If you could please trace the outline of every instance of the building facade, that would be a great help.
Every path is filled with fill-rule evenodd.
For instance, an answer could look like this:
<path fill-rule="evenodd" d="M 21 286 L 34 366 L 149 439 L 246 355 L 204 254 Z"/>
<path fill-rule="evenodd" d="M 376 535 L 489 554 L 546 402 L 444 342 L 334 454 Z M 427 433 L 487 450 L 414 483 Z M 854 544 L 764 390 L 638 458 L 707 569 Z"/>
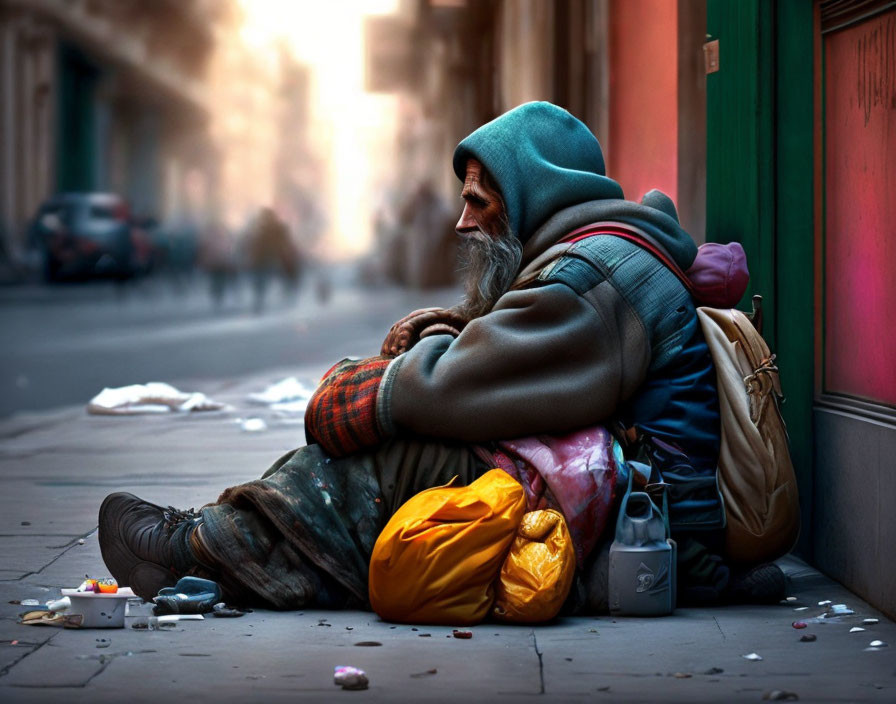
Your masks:
<path fill-rule="evenodd" d="M 144 3 L 133 0 L 1 0 L 0 5 L 0 134 L 3 146 L 0 167 L 0 241 L 5 262 L 18 263 L 29 246 L 26 225 L 42 200 L 63 191 L 113 191 L 128 197 L 135 214 L 160 219 L 178 215 L 195 204 L 183 202 L 190 190 L 184 186 L 188 178 L 214 179 L 215 152 L 207 133 L 209 114 L 204 81 L 207 63 L 215 45 L 211 27 L 226 5 L 208 0 Z"/>

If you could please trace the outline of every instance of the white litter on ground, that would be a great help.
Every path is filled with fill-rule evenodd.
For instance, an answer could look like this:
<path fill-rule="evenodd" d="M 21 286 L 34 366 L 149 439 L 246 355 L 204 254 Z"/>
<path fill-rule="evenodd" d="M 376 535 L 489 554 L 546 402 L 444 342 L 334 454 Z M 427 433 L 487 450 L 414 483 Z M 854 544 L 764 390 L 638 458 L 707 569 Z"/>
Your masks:
<path fill-rule="evenodd" d="M 263 419 L 255 417 L 242 419 L 236 419 L 240 424 L 241 429 L 245 432 L 253 433 L 267 430 L 267 424 Z"/>
<path fill-rule="evenodd" d="M 754 652 L 755 653 L 751 653 L 741 656 L 745 659 L 752 661 L 761 661 L 763 660 L 762 656 L 761 656 Z"/>
<path fill-rule="evenodd" d="M 168 384 L 160 382 L 145 383 L 113 388 L 107 387 L 88 402 L 87 409 L 88 414 L 101 415 L 132 415 L 198 411 L 212 411 L 224 409 L 226 404 L 215 401 L 198 392 L 184 392 Z"/>
<path fill-rule="evenodd" d="M 854 627 L 849 630 L 849 633 L 863 632 L 863 631 L 867 630 L 861 627 Z"/>
<path fill-rule="evenodd" d="M 291 376 L 283 379 L 269 386 L 264 391 L 249 394 L 248 399 L 255 404 L 271 406 L 277 405 L 286 406 L 303 402 L 307 404 L 315 389 L 307 387 L 295 377 Z M 278 410 L 286 410 L 284 407 Z M 301 410 L 305 411 L 303 406 Z"/>

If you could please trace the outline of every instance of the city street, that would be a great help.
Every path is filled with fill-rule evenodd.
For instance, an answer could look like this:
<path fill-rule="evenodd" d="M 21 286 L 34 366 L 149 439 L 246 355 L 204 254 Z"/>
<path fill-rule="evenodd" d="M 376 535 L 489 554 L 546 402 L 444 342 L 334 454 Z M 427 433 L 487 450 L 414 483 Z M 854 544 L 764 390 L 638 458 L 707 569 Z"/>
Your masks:
<path fill-rule="evenodd" d="M 213 307 L 204 280 L 198 277 L 179 289 L 162 280 L 150 279 L 119 287 L 111 283 L 97 282 L 46 287 L 11 287 L 0 290 L 0 324 L 5 340 L 0 349 L 1 383 L 0 416 L 72 404 L 84 404 L 104 387 L 162 381 L 178 386 L 185 381 L 226 378 L 276 367 L 327 365 L 344 356 L 369 356 L 377 353 L 384 334 L 395 320 L 416 308 L 434 305 L 450 306 L 458 300 L 458 292 L 449 290 L 412 293 L 396 288 L 367 290 L 345 283 L 347 272 L 329 301 L 320 303 L 309 281 L 295 302 L 282 300 L 278 287 L 272 285 L 265 313 L 253 314 L 249 286 L 240 287 L 217 312 Z"/>

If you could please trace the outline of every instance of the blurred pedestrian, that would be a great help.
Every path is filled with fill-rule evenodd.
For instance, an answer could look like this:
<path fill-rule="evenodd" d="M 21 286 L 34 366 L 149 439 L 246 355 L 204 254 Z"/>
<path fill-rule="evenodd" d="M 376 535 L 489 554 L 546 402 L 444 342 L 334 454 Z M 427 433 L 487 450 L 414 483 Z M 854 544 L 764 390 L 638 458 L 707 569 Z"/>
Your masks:
<path fill-rule="evenodd" d="M 236 266 L 234 240 L 230 232 L 220 219 L 214 218 L 208 226 L 204 229 L 200 244 L 200 265 L 207 275 L 209 284 L 209 292 L 215 309 L 219 310 L 222 306 L 228 290 L 234 288 L 236 277 Z"/>
<path fill-rule="evenodd" d="M 281 276 L 285 293 L 294 298 L 297 292 L 300 279 L 301 265 L 298 251 L 291 239 L 289 229 L 272 208 L 263 207 L 250 230 L 247 251 L 253 284 L 254 309 L 257 314 L 263 310 L 268 287 L 272 276 Z"/>

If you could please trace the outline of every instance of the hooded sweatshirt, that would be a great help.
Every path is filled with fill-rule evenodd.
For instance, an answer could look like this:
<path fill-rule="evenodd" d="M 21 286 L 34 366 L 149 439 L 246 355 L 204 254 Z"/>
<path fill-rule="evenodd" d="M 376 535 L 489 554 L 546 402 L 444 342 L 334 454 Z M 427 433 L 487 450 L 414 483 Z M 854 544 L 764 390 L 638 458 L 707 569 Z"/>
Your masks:
<path fill-rule="evenodd" d="M 714 371 L 690 295 L 672 273 L 648 251 L 612 235 L 592 237 L 571 245 L 559 241 L 571 231 L 591 223 L 612 222 L 633 226 L 664 248 L 683 270 L 691 267 L 697 246 L 679 224 L 672 201 L 656 191 L 639 204 L 624 200 L 621 186 L 606 176 L 600 145 L 585 125 L 566 111 L 547 102 L 524 104 L 476 130 L 459 144 L 454 155 L 454 170 L 463 182 L 468 158 L 479 159 L 500 190 L 512 232 L 523 244 L 523 257 L 516 283 L 487 314 L 470 322 L 456 339 L 446 335 L 427 337 L 391 363 L 380 386 L 376 419 L 386 433 L 407 433 L 475 443 L 543 434 L 562 434 L 589 426 L 620 422 L 662 442 L 670 451 L 664 458 L 671 483 L 680 478 L 681 491 L 672 490 L 673 525 L 718 528 L 723 520 L 714 476 L 719 444 L 719 415 Z"/>

